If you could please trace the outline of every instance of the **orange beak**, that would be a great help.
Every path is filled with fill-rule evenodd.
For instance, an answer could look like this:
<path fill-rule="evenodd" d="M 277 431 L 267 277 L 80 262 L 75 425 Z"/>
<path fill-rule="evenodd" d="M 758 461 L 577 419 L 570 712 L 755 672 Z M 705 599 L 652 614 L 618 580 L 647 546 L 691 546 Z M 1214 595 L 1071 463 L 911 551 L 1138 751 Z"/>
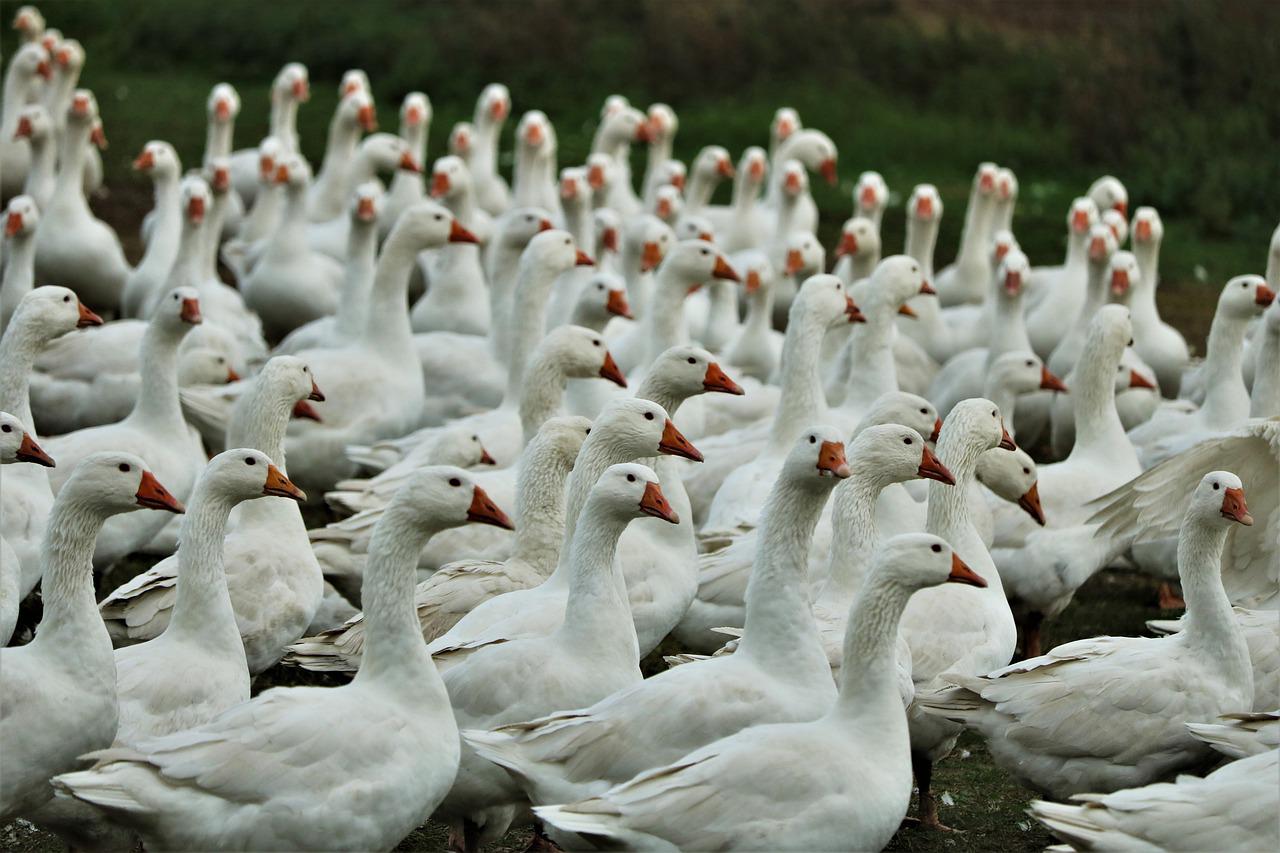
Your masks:
<path fill-rule="evenodd" d="M 305 400 L 300 400 L 294 403 L 292 411 L 292 418 L 310 420 L 321 423 L 322 419 L 318 411 Z"/>
<path fill-rule="evenodd" d="M 398 164 L 398 169 L 414 173 L 421 173 L 422 167 L 416 161 L 410 152 L 405 151 L 402 155 Z"/>
<path fill-rule="evenodd" d="M 1129 388 L 1142 388 L 1154 390 L 1158 390 L 1155 385 L 1144 376 L 1135 370 L 1131 370 Z"/>
<path fill-rule="evenodd" d="M 1042 365 L 1041 383 L 1038 387 L 1042 390 L 1047 390 L 1055 392 L 1067 393 L 1068 389 L 1062 380 L 1051 372 L 1047 366 Z"/>
<path fill-rule="evenodd" d="M 1248 511 L 1243 488 L 1227 488 L 1224 493 L 1221 511 L 1222 516 L 1247 526 L 1251 526 L 1254 520 Z"/>
<path fill-rule="evenodd" d="M 724 257 L 723 255 L 717 255 L 715 265 L 712 272 L 713 278 L 737 282 L 741 282 L 741 278 Z"/>
<path fill-rule="evenodd" d="M 823 441 L 820 446 L 816 468 L 821 472 L 828 473 L 837 478 L 845 480 L 851 473 L 847 463 L 844 446 L 842 442 Z"/>
<path fill-rule="evenodd" d="M 1035 520 L 1039 526 L 1044 526 L 1046 523 L 1046 518 L 1042 508 L 1038 492 L 1038 481 L 1030 487 L 1027 492 L 1018 499 L 1017 504 Z"/>
<path fill-rule="evenodd" d="M 666 499 L 658 483 L 649 482 L 646 486 L 640 504 L 640 509 L 643 514 L 659 518 L 673 524 L 679 524 L 679 518 Z"/>
<path fill-rule="evenodd" d="M 659 244 L 653 241 L 649 241 L 644 243 L 642 252 L 640 268 L 641 272 L 647 272 L 656 268 L 661 262 L 663 258 Z"/>
<path fill-rule="evenodd" d="M 17 460 L 36 464 L 51 468 L 56 467 L 56 463 L 35 441 L 30 435 L 24 432 L 21 443 L 15 455 Z"/>
<path fill-rule="evenodd" d="M 981 576 L 976 573 L 953 551 L 952 558 L 952 566 L 948 578 L 948 582 L 961 583 L 981 588 L 987 587 L 987 583 Z"/>
<path fill-rule="evenodd" d="M 195 224 L 202 224 L 205 214 L 205 200 L 201 197 L 193 197 L 188 201 L 187 210 L 188 218 Z"/>
<path fill-rule="evenodd" d="M 5 229 L 5 235 L 10 237 L 22 230 L 24 223 L 23 217 L 21 213 L 14 211 L 7 214 Z"/>
<path fill-rule="evenodd" d="M 372 105 L 367 104 L 360 107 L 358 111 L 358 121 L 363 130 L 370 133 L 377 130 L 377 124 L 375 111 Z"/>
<path fill-rule="evenodd" d="M 1110 288 L 1113 295 L 1120 296 L 1127 292 L 1130 285 L 1130 281 L 1128 271 L 1124 269 L 1116 269 L 1112 271 L 1110 283 Z"/>
<path fill-rule="evenodd" d="M 185 508 L 155 477 L 150 471 L 143 470 L 140 484 L 135 494 L 136 504 L 141 507 L 181 514 L 185 512 Z"/>
<path fill-rule="evenodd" d="M 858 322 L 865 323 L 866 319 L 858 307 L 850 297 L 846 296 L 846 306 L 845 313 L 848 318 L 848 322 L 853 323 Z"/>
<path fill-rule="evenodd" d="M 374 199 L 366 197 L 363 197 L 358 200 L 356 213 L 358 218 L 362 221 L 367 222 L 372 222 L 376 217 L 376 209 Z"/>
<path fill-rule="evenodd" d="M 710 362 L 704 375 L 703 388 L 708 392 L 717 392 L 740 396 L 745 394 L 743 389 L 727 375 L 716 362 Z"/>
<path fill-rule="evenodd" d="M 733 178 L 735 175 L 735 170 L 732 164 L 727 159 L 723 159 L 718 162 L 717 169 L 718 174 L 725 178 Z"/>
<path fill-rule="evenodd" d="M 78 307 L 78 313 L 77 328 L 83 328 L 93 326 L 101 326 L 104 322 L 102 318 L 88 308 L 81 302 Z"/>
<path fill-rule="evenodd" d="M 922 452 L 922 459 L 917 471 L 917 475 L 922 478 L 935 480 L 950 485 L 955 485 L 955 478 L 933 451 L 926 446 Z"/>
<path fill-rule="evenodd" d="M 830 158 L 821 163 L 819 169 L 820 172 L 829 185 L 833 186 L 837 184 L 838 179 L 836 159 Z"/>
<path fill-rule="evenodd" d="M 1255 293 L 1255 304 L 1264 307 L 1270 306 L 1275 299 L 1276 294 L 1266 284 L 1260 284 Z"/>
<path fill-rule="evenodd" d="M 858 250 L 858 243 L 856 235 L 850 231 L 843 233 L 839 244 L 836 250 L 836 257 L 852 256 L 856 254 Z"/>
<path fill-rule="evenodd" d="M 931 442 L 936 443 L 939 437 L 943 425 L 943 421 L 941 417 L 936 418 L 934 426 L 928 440 Z"/>
<path fill-rule="evenodd" d="M 904 304 L 900 306 L 897 312 L 898 315 L 905 316 L 914 319 L 918 318 L 917 314 L 909 305 L 904 303 Z"/>
<path fill-rule="evenodd" d="M 451 222 L 450 233 L 447 241 L 453 243 L 468 243 L 479 244 L 478 238 L 463 226 L 455 219 Z"/>
<path fill-rule="evenodd" d="M 469 521 L 491 525 L 510 530 L 515 530 L 514 525 L 508 517 L 489 497 L 480 486 L 473 486 L 473 498 L 468 510 L 467 517 Z"/>
<path fill-rule="evenodd" d="M 449 178 L 447 174 L 443 172 L 434 172 L 430 193 L 433 198 L 439 198 L 445 196 L 449 193 L 451 186 Z"/>
<path fill-rule="evenodd" d="M 799 249 L 791 249 L 786 253 L 785 264 L 785 275 L 794 275 L 799 272 L 804 268 L 804 260 L 803 255 Z"/>
<path fill-rule="evenodd" d="M 703 462 L 703 456 L 679 431 L 669 417 L 665 422 L 663 433 L 657 449 L 661 453 L 686 458 L 696 462 Z"/>
<path fill-rule="evenodd" d="M 998 447 L 1006 450 L 1013 451 L 1017 449 L 1017 447 L 1012 438 L 1008 433 L 1002 422 L 1002 435 Z"/>
<path fill-rule="evenodd" d="M 137 171 L 146 171 L 154 168 L 154 155 L 150 149 L 144 149 L 140 155 L 135 159 L 132 165 L 133 169 Z"/>
<path fill-rule="evenodd" d="M 632 316 L 624 290 L 609 290 L 605 308 L 607 312 L 613 315 L 631 319 Z"/>
<path fill-rule="evenodd" d="M 283 472 L 272 463 L 268 468 L 267 477 L 263 489 L 264 495 L 288 498 L 303 503 L 306 499 L 305 492 L 292 483 Z"/>
<path fill-rule="evenodd" d="M 616 252 L 618 249 L 618 234 L 616 228 L 605 228 L 601 236 L 601 241 L 604 248 L 610 252 Z"/>
<path fill-rule="evenodd" d="M 594 266 L 594 260 L 579 248 L 576 252 L 575 266 Z"/>
<path fill-rule="evenodd" d="M 191 297 L 182 300 L 182 306 L 180 314 L 180 319 L 184 322 L 194 325 L 202 323 L 202 317 L 199 302 L 197 298 Z"/>
<path fill-rule="evenodd" d="M 599 376 L 606 379 L 623 388 L 627 387 L 626 379 L 612 358 L 611 354 L 606 351 L 603 364 L 599 372 Z"/>

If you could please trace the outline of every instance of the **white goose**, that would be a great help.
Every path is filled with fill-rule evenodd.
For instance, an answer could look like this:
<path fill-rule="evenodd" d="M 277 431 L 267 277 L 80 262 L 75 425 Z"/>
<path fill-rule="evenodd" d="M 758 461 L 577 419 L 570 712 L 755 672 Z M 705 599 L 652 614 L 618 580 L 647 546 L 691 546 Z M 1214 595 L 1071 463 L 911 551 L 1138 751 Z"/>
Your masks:
<path fill-rule="evenodd" d="M 911 794 L 908 730 L 895 685 L 894 640 L 896 626 L 913 592 L 951 581 L 980 587 L 986 585 L 940 537 L 918 534 L 894 538 L 879 551 L 865 590 L 853 606 L 847 621 L 858 627 L 847 636 L 843 650 L 846 679 L 835 702 L 818 719 L 754 727 L 709 744 L 670 765 L 652 770 L 585 802 L 535 809 L 539 816 L 557 827 L 590 838 L 616 839 L 639 849 L 745 849 L 758 846 L 772 850 L 877 850 L 888 844 L 907 812 Z"/>
<path fill-rule="evenodd" d="M 194 729 L 95 754 L 100 763 L 94 769 L 56 777 L 58 793 L 85 801 L 139 832 L 149 848 L 163 849 L 232 846 L 247 848 L 349 847 L 355 849 L 390 849 L 431 813 L 448 790 L 458 769 L 459 745 L 448 696 L 415 628 L 412 606 L 413 555 L 435 531 L 473 521 L 510 526 L 510 522 L 461 469 L 437 467 L 419 472 L 402 490 L 381 525 L 365 585 L 370 629 L 362 670 L 352 683 L 334 689 L 274 688 Z M 373 799 L 361 813 L 372 820 L 354 820 L 349 795 L 352 783 L 361 785 Z M 227 772 L 246 763 L 277 768 L 270 775 Z"/>
<path fill-rule="evenodd" d="M 182 507 L 135 455 L 113 452 L 90 455 L 78 464 L 53 506 L 42 549 L 44 613 L 34 641 L 24 646 L 0 650 L 6 681 L 0 712 L 0 818 L 6 822 L 47 802 L 53 796 L 49 776 L 75 768 L 80 754 L 109 745 L 115 735 L 117 719 L 116 682 L 110 640 L 95 611 L 91 558 L 96 536 L 109 517 L 143 508 L 182 512 Z"/>
<path fill-rule="evenodd" d="M 22 568 L 16 553 L 0 535 L 0 647 L 7 644 L 13 632 L 18 614 Z M 55 461 L 45 453 L 31 436 L 17 417 L 6 412 L 0 412 L 0 464 L 31 463 L 47 467 L 55 467 Z"/>
<path fill-rule="evenodd" d="M 312 619 L 320 601 L 321 575 L 299 512 L 292 500 L 264 500 L 235 510 L 220 543 L 226 567 L 226 582 L 250 673 L 257 675 L 279 659 L 286 644 L 300 636 Z M 226 447 L 251 448 L 267 455 L 281 472 L 286 471 L 282 440 L 290 416 L 302 401 L 324 399 L 307 364 L 289 356 L 279 356 L 270 360 L 234 405 L 225 438 Z M 111 592 L 99 607 L 110 634 L 118 646 L 147 641 L 159 636 L 170 622 L 177 600 L 176 582 L 181 575 L 181 550 L 177 557 L 166 558 Z"/>
<path fill-rule="evenodd" d="M 1217 470 L 1200 480 L 1183 520 L 1179 545 L 1179 570 L 1188 607 L 1187 630 L 1162 638 L 1098 637 L 1067 644 L 1039 657 L 984 675 L 947 673 L 944 679 L 959 686 L 924 700 L 927 710 L 973 727 L 986 738 L 995 762 L 1026 785 L 1059 799 L 1082 792 L 1108 792 L 1160 780 L 1179 770 L 1205 765 L 1211 753 L 1207 746 L 1189 736 L 1183 724 L 1249 706 L 1254 691 L 1247 647 L 1220 582 L 1219 561 L 1231 524 L 1252 524 L 1239 477 Z"/>
<path fill-rule="evenodd" d="M 12 198 L 6 208 L 4 229 L 5 243 L 3 277 L 0 281 L 0 335 L 4 332 L 22 300 L 34 288 L 34 255 L 35 245 L 34 234 L 40 220 L 40 213 L 34 200 L 29 195 L 19 195 Z"/>

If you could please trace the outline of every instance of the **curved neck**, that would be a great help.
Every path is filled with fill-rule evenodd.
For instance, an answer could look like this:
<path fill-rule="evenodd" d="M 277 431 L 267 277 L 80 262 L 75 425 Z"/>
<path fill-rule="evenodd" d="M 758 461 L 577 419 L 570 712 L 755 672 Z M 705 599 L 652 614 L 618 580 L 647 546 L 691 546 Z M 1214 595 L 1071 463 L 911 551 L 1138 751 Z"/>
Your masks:
<path fill-rule="evenodd" d="M 185 435 L 187 428 L 181 409 L 177 376 L 177 357 L 180 346 L 189 328 L 168 329 L 154 318 L 148 326 L 141 345 L 140 354 L 141 385 L 137 401 L 126 421 L 134 423 L 142 422 L 153 428 L 161 429 L 174 436 Z"/>
<path fill-rule="evenodd" d="M 822 343 L 826 330 L 820 322 L 802 307 L 802 301 L 797 299 L 793 304 L 782 349 L 781 362 L 781 392 L 770 431 L 770 446 L 776 450 L 788 448 L 808 424 L 824 420 L 827 410 L 820 370 L 820 358 Z"/>
<path fill-rule="evenodd" d="M 217 642 L 233 638 L 243 654 L 243 649 L 225 578 L 223 562 L 224 531 L 235 502 L 217 493 L 202 481 L 194 490 L 181 525 L 176 597 L 167 631 L 221 646 L 230 644 Z"/>
<path fill-rule="evenodd" d="M 1249 408 L 1249 396 L 1243 380 L 1242 367 L 1247 321 L 1225 315 L 1221 310 L 1215 314 L 1207 342 L 1204 368 L 1206 395 L 1201 409 L 1216 422 L 1225 426 L 1232 426 L 1247 415 Z"/>
<path fill-rule="evenodd" d="M 844 641 L 840 686 L 837 703 L 829 715 L 847 720 L 874 720 L 878 723 L 870 728 L 880 745 L 887 739 L 906 740 L 907 728 L 897 684 L 897 666 L 896 647 L 899 623 L 911 592 L 898 584 L 873 575 L 850 609 Z"/>
<path fill-rule="evenodd" d="M 637 651 L 637 640 L 620 563 L 615 560 L 619 539 L 630 521 L 596 500 L 588 500 L 582 512 L 583 523 L 577 526 L 570 547 L 569 593 L 566 602 L 564 619 L 556 634 L 574 647 L 597 649 L 614 647 L 629 649 L 633 656 Z"/>
<path fill-rule="evenodd" d="M 35 435 L 30 407 L 29 390 L 30 377 L 36 357 L 48 342 L 49 336 L 41 332 L 34 322 L 23 320 L 20 314 L 9 325 L 0 339 L 0 411 L 6 411 L 20 419 L 28 432 Z"/>
<path fill-rule="evenodd" d="M 9 238 L 6 246 L 3 279 L 0 283 L 0 335 L 6 330 L 23 297 L 34 288 L 34 257 L 35 247 L 34 234 L 21 234 Z M 3 379 L 0 379 L 0 387 L 3 387 Z M 8 363 L 1 359 L 0 363 Z"/>
<path fill-rule="evenodd" d="M 364 315 L 363 309 L 369 300 L 376 267 L 377 227 L 375 222 L 353 221 L 349 230 L 346 260 L 338 307 L 335 317 L 335 330 L 344 337 L 353 337 L 360 332 L 360 322 Z"/>

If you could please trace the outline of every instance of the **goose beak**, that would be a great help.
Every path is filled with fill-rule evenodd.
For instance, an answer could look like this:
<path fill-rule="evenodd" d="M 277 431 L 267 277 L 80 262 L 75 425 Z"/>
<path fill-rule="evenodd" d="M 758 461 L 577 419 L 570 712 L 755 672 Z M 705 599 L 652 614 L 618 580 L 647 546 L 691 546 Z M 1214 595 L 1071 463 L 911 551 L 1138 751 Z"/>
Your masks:
<path fill-rule="evenodd" d="M 612 358 L 611 354 L 606 351 L 603 364 L 599 371 L 599 376 L 608 380 L 623 388 L 627 387 L 627 383 L 626 379 Z"/>
<path fill-rule="evenodd" d="M 846 306 L 845 313 L 848 318 L 848 322 L 853 323 L 858 322 L 865 323 L 866 319 L 858 307 L 850 297 L 846 296 Z"/>
<path fill-rule="evenodd" d="M 303 503 L 306 499 L 305 492 L 292 483 L 282 471 L 273 464 L 268 466 L 267 478 L 263 488 L 263 495 L 287 498 Z"/>
<path fill-rule="evenodd" d="M 1135 370 L 1131 370 L 1129 388 L 1142 388 L 1154 390 L 1158 390 L 1156 385 L 1149 380 L 1144 376 Z"/>
<path fill-rule="evenodd" d="M 312 387 L 307 399 L 312 401 L 321 402 L 325 401 L 325 396 L 318 387 L 314 379 L 312 381 Z"/>
<path fill-rule="evenodd" d="M 433 177 L 430 193 L 433 198 L 439 198 L 445 196 L 449 193 L 451 185 L 447 174 L 440 172 L 436 172 Z"/>
<path fill-rule="evenodd" d="M 918 318 L 917 313 L 909 305 L 904 303 L 898 308 L 897 314 L 914 319 Z"/>
<path fill-rule="evenodd" d="M 848 466 L 843 443 L 839 442 L 823 441 L 820 446 L 816 467 L 822 477 L 829 474 L 839 479 L 844 479 L 850 476 L 850 470 Z"/>
<path fill-rule="evenodd" d="M 922 478 L 935 480 L 948 485 L 956 485 L 954 477 L 937 456 L 927 446 L 923 449 L 921 462 L 917 470 L 917 475 Z"/>
<path fill-rule="evenodd" d="M 19 461 L 33 463 L 51 468 L 56 467 L 55 461 L 40 447 L 30 435 L 24 432 L 21 443 L 15 455 Z"/>
<path fill-rule="evenodd" d="M 594 260 L 579 248 L 576 252 L 575 266 L 594 266 Z"/>
<path fill-rule="evenodd" d="M 704 375 L 703 388 L 709 392 L 718 392 L 741 396 L 746 392 L 726 374 L 717 362 L 709 362 Z"/>
<path fill-rule="evenodd" d="M 936 443 L 939 438 L 941 430 L 943 426 L 943 421 L 941 417 L 936 418 L 932 433 L 930 435 L 928 440 L 933 443 Z"/>
<path fill-rule="evenodd" d="M 797 249 L 792 249 L 787 252 L 785 260 L 785 274 L 790 276 L 800 272 L 804 267 L 804 261 L 803 254 Z"/>
<path fill-rule="evenodd" d="M 658 243 L 653 241 L 647 241 L 643 245 L 640 268 L 641 272 L 649 272 L 656 268 L 662 261 L 662 254 L 661 249 Z"/>
<path fill-rule="evenodd" d="M 463 226 L 455 219 L 451 223 L 449 235 L 446 242 L 455 243 L 468 243 L 479 244 L 478 238 Z"/>
<path fill-rule="evenodd" d="M 1276 294 L 1266 284 L 1260 284 L 1255 293 L 1255 303 L 1265 308 L 1271 305 L 1275 298 Z"/>
<path fill-rule="evenodd" d="M 631 319 L 632 315 L 630 311 L 629 304 L 626 298 L 625 291 L 621 290 L 609 290 L 605 308 L 608 313 L 613 315 Z"/>
<path fill-rule="evenodd" d="M 1002 429 L 1002 435 L 998 447 L 1006 450 L 1013 451 L 1017 449 L 1017 447 L 1014 441 L 1007 431 L 1002 421 L 1001 425 Z"/>
<path fill-rule="evenodd" d="M 1224 493 L 1221 509 L 1221 516 L 1250 527 L 1254 521 L 1248 510 L 1243 489 L 1239 488 L 1227 488 Z"/>
<path fill-rule="evenodd" d="M 673 524 L 679 524 L 680 520 L 678 516 L 672 508 L 663 493 L 659 484 L 651 482 L 646 484 L 645 490 L 640 503 L 640 511 L 644 514 L 658 518 Z"/>
<path fill-rule="evenodd" d="M 322 422 L 322 418 L 316 409 L 305 400 L 300 400 L 294 403 L 292 411 L 292 418 L 310 420 L 317 422 Z"/>
<path fill-rule="evenodd" d="M 78 307 L 78 320 L 76 326 L 78 328 L 83 328 L 93 326 L 101 326 L 104 322 L 102 318 L 94 312 L 89 309 L 81 302 Z"/>
<path fill-rule="evenodd" d="M 197 325 L 202 323 L 202 317 L 198 298 L 192 297 L 182 299 L 182 306 L 180 314 L 180 319 L 188 324 Z"/>
<path fill-rule="evenodd" d="M 1038 525 L 1043 526 L 1046 524 L 1046 518 L 1042 508 L 1038 492 L 1038 481 L 1029 488 L 1027 492 L 1018 499 L 1017 504 L 1036 521 Z"/>
<path fill-rule="evenodd" d="M 696 462 L 702 462 L 705 457 L 681 434 L 672 421 L 668 418 L 665 423 L 658 449 L 660 453 L 686 458 Z"/>
<path fill-rule="evenodd" d="M 987 582 L 975 572 L 953 551 L 952 556 L 952 565 L 948 578 L 948 582 L 961 583 L 981 588 L 987 587 Z"/>
<path fill-rule="evenodd" d="M 473 522 L 488 524 L 509 530 L 515 530 L 514 525 L 508 517 L 489 497 L 480 486 L 474 486 L 473 491 L 473 497 L 467 513 L 467 519 Z"/>
<path fill-rule="evenodd" d="M 821 163 L 819 169 L 820 172 L 829 185 L 835 186 L 838 181 L 837 165 L 835 158 L 828 158 Z"/>
<path fill-rule="evenodd" d="M 723 255 L 717 255 L 712 274 L 714 278 L 736 282 L 741 282 L 741 279 L 737 273 L 724 257 Z"/>
<path fill-rule="evenodd" d="M 1048 370 L 1047 366 L 1042 365 L 1041 382 L 1039 388 L 1043 390 L 1066 393 L 1068 392 L 1068 388 L 1061 379 Z"/>
<path fill-rule="evenodd" d="M 136 504 L 141 507 L 181 514 L 185 512 L 185 508 L 155 477 L 150 471 L 144 469 L 139 486 L 135 494 Z"/>
<path fill-rule="evenodd" d="M 479 464 L 492 466 L 496 466 L 496 461 L 487 450 L 481 446 L 481 455 L 479 459 Z"/>
<path fill-rule="evenodd" d="M 856 235 L 850 231 L 842 234 L 840 242 L 835 253 L 837 258 L 847 256 L 851 256 L 856 254 L 858 250 L 858 243 Z"/>

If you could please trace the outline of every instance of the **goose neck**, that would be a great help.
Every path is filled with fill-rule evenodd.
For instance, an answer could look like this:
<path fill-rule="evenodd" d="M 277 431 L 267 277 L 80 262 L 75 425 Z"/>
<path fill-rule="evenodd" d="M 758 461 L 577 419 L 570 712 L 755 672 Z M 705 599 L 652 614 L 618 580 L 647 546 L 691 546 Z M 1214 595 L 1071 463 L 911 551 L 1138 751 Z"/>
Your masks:
<path fill-rule="evenodd" d="M 873 575 L 850 609 L 843 649 L 841 680 L 837 702 L 830 714 L 843 720 L 875 721 L 874 729 L 878 742 L 887 738 L 906 740 L 907 729 L 897 685 L 897 667 L 896 648 L 899 623 L 911 593 L 898 584 Z"/>
<path fill-rule="evenodd" d="M 557 634 L 572 646 L 597 650 L 620 648 L 635 656 L 637 649 L 635 630 L 620 564 L 615 559 L 619 540 L 630 519 L 619 515 L 616 510 L 589 499 L 581 514 L 583 523 L 577 526 L 569 549 L 570 573 L 565 616 Z"/>
<path fill-rule="evenodd" d="M 202 642 L 225 653 L 233 650 L 244 653 L 224 574 L 223 553 L 224 532 L 235 502 L 199 483 L 193 493 L 181 526 L 176 597 L 168 630 L 181 637 L 198 638 Z"/>
<path fill-rule="evenodd" d="M 876 503 L 879 495 L 886 484 L 875 466 L 858 464 L 851 476 L 836 487 L 832 495 L 832 510 L 831 514 L 832 534 L 828 579 L 820 595 L 822 599 L 849 602 L 863 585 L 866 570 L 880 539 L 875 514 Z"/>
<path fill-rule="evenodd" d="M 1207 655 L 1219 666 L 1237 677 L 1250 674 L 1248 650 L 1235 619 L 1232 607 L 1221 582 L 1221 557 L 1228 533 L 1227 527 L 1217 519 L 1207 520 L 1195 518 L 1188 512 L 1179 534 L 1177 553 L 1179 575 L 1187 607 L 1183 622 L 1187 642 Z"/>

